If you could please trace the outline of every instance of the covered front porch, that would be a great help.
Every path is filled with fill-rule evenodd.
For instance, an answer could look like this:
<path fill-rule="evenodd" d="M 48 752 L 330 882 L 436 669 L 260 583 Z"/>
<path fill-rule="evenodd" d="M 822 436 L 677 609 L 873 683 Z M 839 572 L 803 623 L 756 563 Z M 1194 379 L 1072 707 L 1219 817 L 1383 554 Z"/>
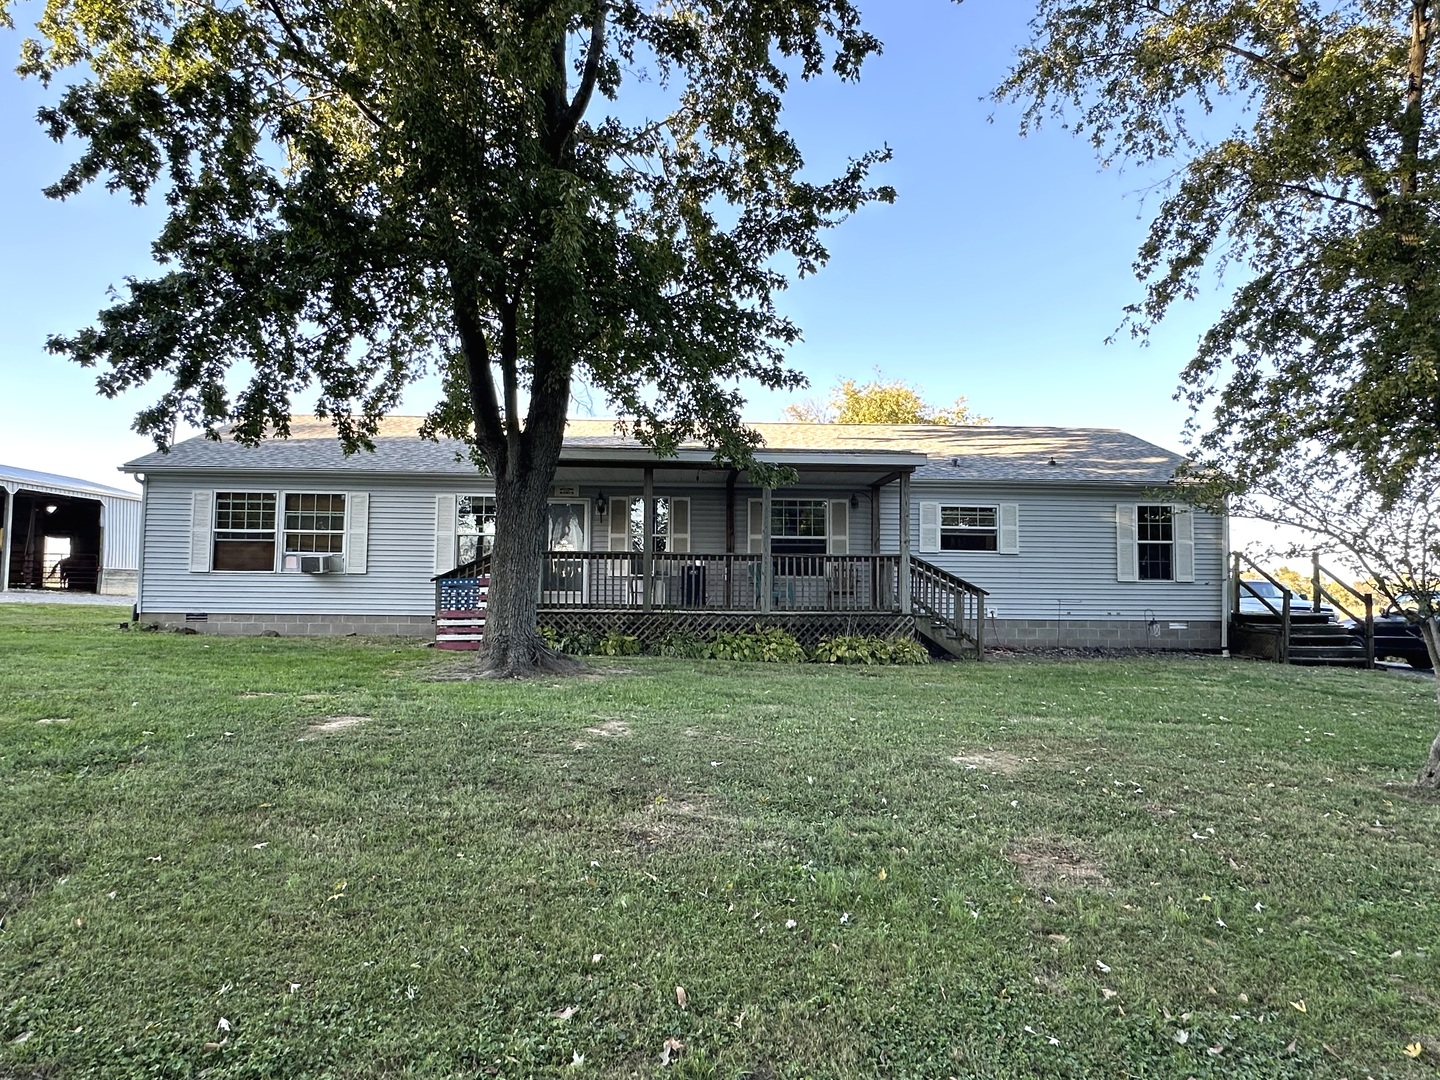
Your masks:
<path fill-rule="evenodd" d="M 715 464 L 709 451 L 682 449 L 675 458 L 659 459 L 637 447 L 567 445 L 552 491 L 548 545 L 542 572 L 538 607 L 540 623 L 562 630 L 621 631 L 646 639 L 676 631 L 700 633 L 779 624 L 807 644 L 838 634 L 923 634 L 952 652 L 981 653 L 984 591 L 911 556 L 910 475 L 928 459 L 913 452 L 766 449 L 760 460 L 792 470 L 796 482 L 782 487 L 761 485 L 744 472 Z M 487 570 L 484 535 L 476 533 L 476 559 L 446 577 L 478 576 Z M 882 521 L 882 490 L 897 489 L 883 504 L 893 520 Z"/>

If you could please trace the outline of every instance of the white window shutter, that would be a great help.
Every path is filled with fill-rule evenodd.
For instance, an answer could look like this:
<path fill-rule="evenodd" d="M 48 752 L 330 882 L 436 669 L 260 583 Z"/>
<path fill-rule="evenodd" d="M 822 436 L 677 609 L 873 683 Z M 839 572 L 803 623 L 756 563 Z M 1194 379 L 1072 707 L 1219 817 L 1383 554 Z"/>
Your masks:
<path fill-rule="evenodd" d="M 208 573 L 211 569 L 212 547 L 213 493 L 208 491 L 192 491 L 192 506 L 190 538 L 189 571 L 193 573 Z"/>
<path fill-rule="evenodd" d="M 350 492 L 346 496 L 345 574 L 366 574 L 368 561 L 368 536 L 369 494 L 365 492 Z"/>
<path fill-rule="evenodd" d="M 939 504 L 935 502 L 920 502 L 919 507 L 919 552 L 924 553 L 940 552 Z M 908 529 L 908 521 L 903 526 Z"/>
<path fill-rule="evenodd" d="M 669 525 L 668 550 L 674 553 L 688 553 L 690 549 L 690 499 L 686 497 L 671 497 L 669 501 L 670 508 Z"/>
<path fill-rule="evenodd" d="M 1195 561 L 1194 516 L 1189 507 L 1175 506 L 1172 512 L 1174 543 L 1174 580 L 1178 582 L 1193 582 L 1195 578 Z"/>
<path fill-rule="evenodd" d="M 748 504 L 748 551 L 752 554 L 759 554 L 763 552 L 763 522 L 764 504 L 762 499 L 749 499 Z"/>
<path fill-rule="evenodd" d="M 1019 506 L 1015 503 L 1000 503 L 998 509 L 998 524 L 997 551 L 1003 554 L 1019 554 L 1020 549 L 1019 526 Z"/>
<path fill-rule="evenodd" d="M 1137 513 L 1136 506 L 1132 504 L 1117 504 L 1116 510 L 1117 560 L 1117 581 L 1138 581 L 1137 525 Z"/>
<path fill-rule="evenodd" d="M 845 500 L 834 500 L 829 502 L 828 539 L 827 553 L 834 555 L 849 555 L 849 503 Z"/>
<path fill-rule="evenodd" d="M 617 554 L 631 552 L 630 517 L 631 498 L 627 496 L 613 496 L 608 499 L 608 513 L 609 519 L 607 529 L 609 552 Z"/>
<path fill-rule="evenodd" d="M 435 573 L 440 574 L 455 568 L 457 523 L 457 497 L 452 494 L 436 495 L 435 504 L 435 536 L 434 567 Z"/>

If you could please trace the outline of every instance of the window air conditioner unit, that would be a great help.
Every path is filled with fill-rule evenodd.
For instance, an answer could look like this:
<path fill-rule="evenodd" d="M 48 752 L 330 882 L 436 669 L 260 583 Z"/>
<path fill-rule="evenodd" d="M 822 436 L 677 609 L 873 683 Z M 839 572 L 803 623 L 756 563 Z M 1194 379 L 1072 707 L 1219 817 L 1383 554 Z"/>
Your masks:
<path fill-rule="evenodd" d="M 299 568 L 302 573 L 311 574 L 321 574 L 340 572 L 339 557 L 330 555 L 301 555 Z"/>

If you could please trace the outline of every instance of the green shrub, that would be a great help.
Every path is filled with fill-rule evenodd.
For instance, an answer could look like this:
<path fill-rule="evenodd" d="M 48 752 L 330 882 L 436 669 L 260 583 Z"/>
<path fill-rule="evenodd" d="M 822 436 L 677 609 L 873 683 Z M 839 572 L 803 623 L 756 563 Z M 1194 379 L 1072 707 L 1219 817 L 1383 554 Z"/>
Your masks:
<path fill-rule="evenodd" d="M 901 664 L 917 664 L 929 662 L 929 654 L 922 644 L 913 638 L 903 637 L 890 638 L 860 635 L 838 635 L 821 641 L 810 654 L 813 661 L 822 663 L 872 665 Z"/>
<path fill-rule="evenodd" d="M 540 626 L 537 631 L 549 647 L 563 653 L 574 655 L 591 655 L 596 654 L 602 640 L 593 633 L 586 631 L 564 633 L 551 626 Z"/>
<path fill-rule="evenodd" d="M 617 630 L 610 630 L 597 640 L 594 650 L 599 655 L 614 657 L 639 655 L 641 650 L 638 637 L 623 633 Z"/>
<path fill-rule="evenodd" d="M 709 643 L 702 636 L 682 631 L 671 631 L 661 636 L 650 651 L 659 656 L 686 659 L 704 659 L 711 655 Z"/>
<path fill-rule="evenodd" d="M 805 651 L 793 635 L 778 627 L 757 627 L 754 631 L 736 632 L 717 631 L 709 646 L 709 656 L 714 659 L 751 662 L 799 663 L 807 659 Z"/>

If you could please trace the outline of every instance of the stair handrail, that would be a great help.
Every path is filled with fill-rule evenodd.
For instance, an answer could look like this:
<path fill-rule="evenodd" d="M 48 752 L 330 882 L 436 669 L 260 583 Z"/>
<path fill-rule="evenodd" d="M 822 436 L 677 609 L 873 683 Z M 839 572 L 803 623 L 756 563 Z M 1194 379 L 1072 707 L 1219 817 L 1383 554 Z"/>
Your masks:
<path fill-rule="evenodd" d="M 928 561 L 911 555 L 911 607 L 952 630 L 957 637 L 973 644 L 977 661 L 984 658 L 984 598 L 989 595 L 988 591 Z M 967 616 L 967 608 L 973 608 L 973 616 Z"/>
<path fill-rule="evenodd" d="M 1323 598 L 1328 600 L 1339 610 L 1354 621 L 1363 622 L 1365 630 L 1366 665 L 1370 670 L 1375 667 L 1374 597 L 1372 593 L 1360 591 L 1320 564 L 1319 552 L 1315 550 L 1312 554 L 1312 578 L 1316 605 Z M 1364 606 L 1363 621 L 1360 615 L 1346 607 L 1339 599 L 1324 588 L 1322 576 L 1343 588 Z"/>
<path fill-rule="evenodd" d="M 1267 609 L 1280 617 L 1280 632 L 1277 653 L 1277 662 L 1288 665 L 1291 630 L 1291 591 L 1242 552 L 1232 552 L 1232 567 L 1234 604 L 1233 613 L 1237 618 L 1240 614 L 1241 590 L 1242 586 Z M 1241 564 L 1242 560 L 1256 573 L 1282 591 L 1281 609 L 1277 610 L 1267 597 L 1262 596 L 1241 577 Z"/>

